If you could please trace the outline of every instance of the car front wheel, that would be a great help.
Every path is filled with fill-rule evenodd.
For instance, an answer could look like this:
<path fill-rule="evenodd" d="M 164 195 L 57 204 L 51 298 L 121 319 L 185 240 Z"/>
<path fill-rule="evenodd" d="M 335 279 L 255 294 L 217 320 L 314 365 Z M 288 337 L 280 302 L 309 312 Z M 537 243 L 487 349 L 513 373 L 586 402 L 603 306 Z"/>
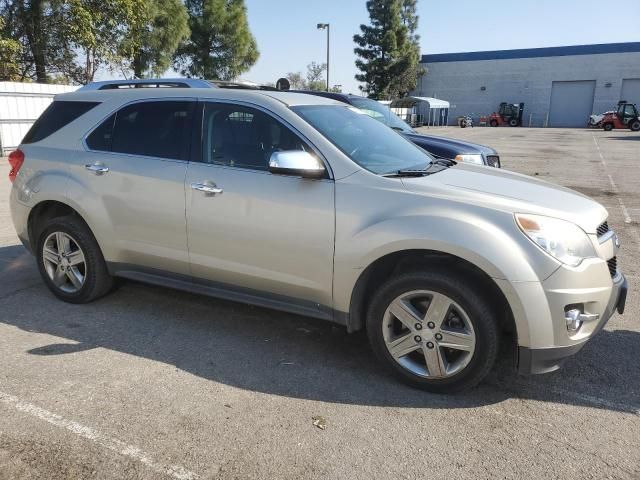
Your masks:
<path fill-rule="evenodd" d="M 481 381 L 491 369 L 496 359 L 498 335 L 494 312 L 486 299 L 454 273 L 440 272 L 422 272 L 406 274 L 393 278 L 381 286 L 369 308 L 367 322 L 367 330 L 370 342 L 376 355 L 398 378 L 415 387 L 438 393 L 452 393 L 472 387 Z"/>

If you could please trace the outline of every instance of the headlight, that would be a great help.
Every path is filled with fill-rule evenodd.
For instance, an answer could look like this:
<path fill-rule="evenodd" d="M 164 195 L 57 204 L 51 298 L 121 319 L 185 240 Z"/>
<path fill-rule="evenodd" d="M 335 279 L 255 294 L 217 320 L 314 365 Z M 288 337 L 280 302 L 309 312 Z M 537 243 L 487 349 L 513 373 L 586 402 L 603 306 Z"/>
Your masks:
<path fill-rule="evenodd" d="M 481 165 L 484 165 L 484 160 L 481 154 L 460 154 L 455 157 L 456 162 L 457 161 Z"/>
<path fill-rule="evenodd" d="M 568 221 L 538 215 L 520 214 L 515 214 L 516 222 L 522 231 L 537 245 L 548 254 L 563 263 L 574 267 L 579 265 L 584 258 L 595 257 L 595 252 L 593 246 L 587 234 L 578 226 Z"/>

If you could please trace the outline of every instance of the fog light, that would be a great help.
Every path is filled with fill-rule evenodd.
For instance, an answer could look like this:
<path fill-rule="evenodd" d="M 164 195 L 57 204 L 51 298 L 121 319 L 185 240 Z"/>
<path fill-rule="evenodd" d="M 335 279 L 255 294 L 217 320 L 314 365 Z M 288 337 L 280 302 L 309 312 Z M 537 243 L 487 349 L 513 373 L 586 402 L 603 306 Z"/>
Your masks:
<path fill-rule="evenodd" d="M 565 312 L 565 317 L 566 325 L 568 332 L 573 333 L 577 332 L 580 328 L 582 326 L 583 322 L 581 318 L 582 312 L 577 309 L 572 309 Z"/>

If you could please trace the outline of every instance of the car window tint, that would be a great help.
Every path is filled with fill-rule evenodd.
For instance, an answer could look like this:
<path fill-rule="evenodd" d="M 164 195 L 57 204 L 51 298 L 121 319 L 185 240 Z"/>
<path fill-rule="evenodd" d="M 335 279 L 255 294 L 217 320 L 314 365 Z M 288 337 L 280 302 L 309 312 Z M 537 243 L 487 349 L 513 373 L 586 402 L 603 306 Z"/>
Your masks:
<path fill-rule="evenodd" d="M 100 103 L 96 102 L 59 101 L 54 101 L 49 106 L 42 114 L 27 133 L 22 142 L 24 144 L 34 143 L 44 139 L 59 130 L 84 114 Z"/>
<path fill-rule="evenodd" d="M 117 114 L 113 133 L 112 150 L 114 152 L 163 158 L 187 160 L 188 158 L 191 126 L 194 107 L 194 102 L 184 101 L 159 101 L 157 102 L 143 102 L 130 105 L 120 110 Z"/>
<path fill-rule="evenodd" d="M 113 114 L 92 132 L 87 138 L 86 144 L 91 150 L 102 151 L 111 151 L 113 131 L 116 115 Z"/>
<path fill-rule="evenodd" d="M 300 138 L 284 125 L 268 115 L 258 110 L 234 105 L 214 104 L 206 104 L 203 121 L 203 161 L 207 163 L 259 170 L 267 170 L 270 157 L 273 152 L 278 151 L 302 150 L 312 151 Z"/>

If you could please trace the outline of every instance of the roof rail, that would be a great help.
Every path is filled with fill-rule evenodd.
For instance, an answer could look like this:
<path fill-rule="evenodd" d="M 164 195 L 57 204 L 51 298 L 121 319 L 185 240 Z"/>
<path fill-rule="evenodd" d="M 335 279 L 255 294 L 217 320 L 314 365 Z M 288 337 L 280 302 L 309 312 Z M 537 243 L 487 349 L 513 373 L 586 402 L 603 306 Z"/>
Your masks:
<path fill-rule="evenodd" d="M 219 88 L 230 89 L 253 90 L 279 91 L 274 87 L 265 85 L 245 80 L 230 81 L 214 80 L 207 80 L 214 86 Z"/>
<path fill-rule="evenodd" d="M 90 83 L 80 88 L 79 91 L 96 90 L 111 90 L 137 88 L 217 88 L 206 80 L 187 78 L 169 78 L 167 79 L 144 79 L 122 80 L 111 80 L 95 82 Z"/>

